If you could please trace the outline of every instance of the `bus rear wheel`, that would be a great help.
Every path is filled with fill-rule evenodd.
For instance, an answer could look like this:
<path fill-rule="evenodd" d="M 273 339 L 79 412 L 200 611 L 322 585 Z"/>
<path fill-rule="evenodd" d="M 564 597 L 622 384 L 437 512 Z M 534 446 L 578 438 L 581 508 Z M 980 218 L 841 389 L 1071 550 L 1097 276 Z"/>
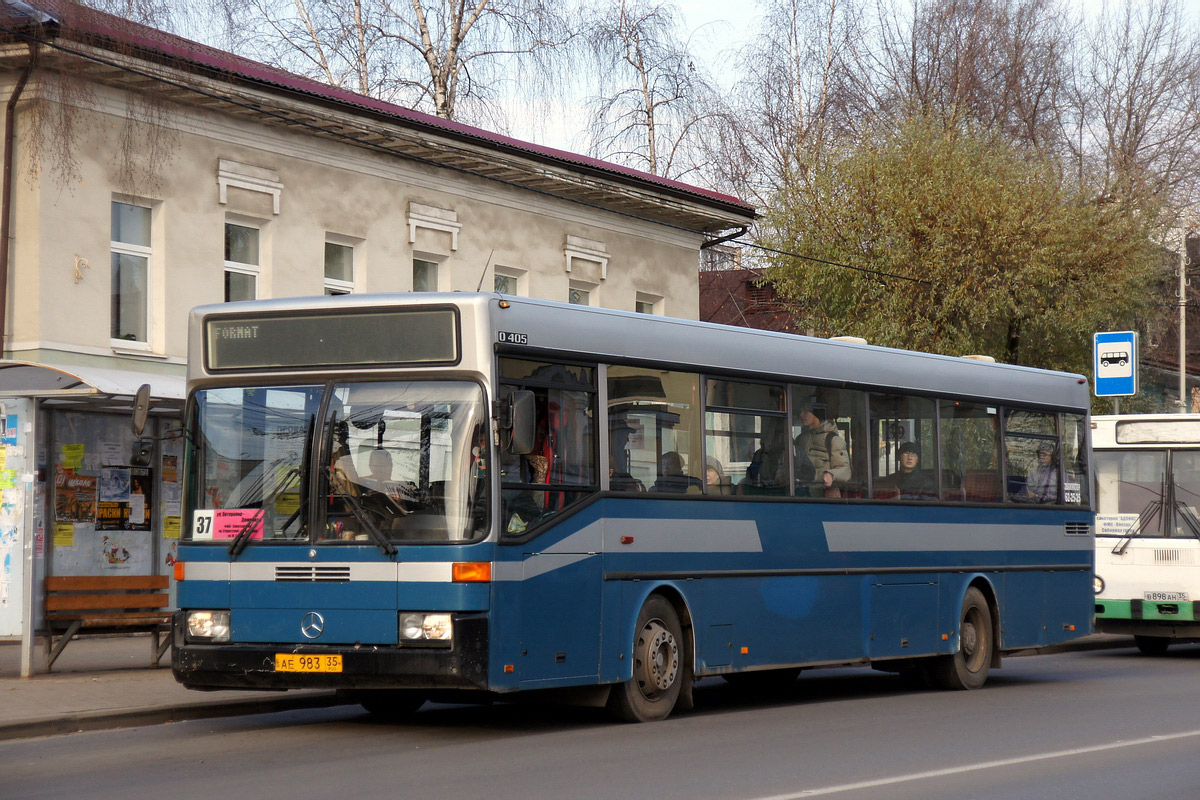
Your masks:
<path fill-rule="evenodd" d="M 633 674 L 629 680 L 614 687 L 610 695 L 608 708 L 618 719 L 631 722 L 647 722 L 665 719 L 675 707 L 683 685 L 691 680 L 691 671 L 684 647 L 684 640 L 678 616 L 671 604 L 661 595 L 651 595 L 643 606 L 638 616 L 633 643 Z"/>
<path fill-rule="evenodd" d="M 1171 642 L 1170 638 L 1153 636 L 1135 635 L 1134 637 L 1135 645 L 1141 654 L 1149 656 L 1160 656 L 1165 655 Z"/>
<path fill-rule="evenodd" d="M 964 690 L 981 688 L 986 681 L 992 657 L 994 642 L 991 612 L 986 599 L 980 590 L 975 587 L 969 587 L 964 598 L 960 619 L 959 648 L 954 654 L 940 657 L 931 667 L 931 674 L 937 686 L 947 689 Z"/>

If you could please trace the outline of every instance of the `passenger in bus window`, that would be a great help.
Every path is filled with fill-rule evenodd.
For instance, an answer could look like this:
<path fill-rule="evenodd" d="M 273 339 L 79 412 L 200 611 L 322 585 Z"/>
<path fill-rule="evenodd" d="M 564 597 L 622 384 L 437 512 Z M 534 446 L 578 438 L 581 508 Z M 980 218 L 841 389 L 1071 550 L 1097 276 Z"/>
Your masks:
<path fill-rule="evenodd" d="M 641 492 L 646 490 L 642 482 L 632 476 L 627 469 L 618 469 L 618 463 L 616 458 L 610 453 L 609 485 L 610 491 L 628 491 Z M 621 460 L 628 464 L 628 454 L 623 452 Z"/>
<path fill-rule="evenodd" d="M 730 477 L 726 476 L 723 467 L 716 458 L 709 456 L 706 460 L 707 467 L 706 472 L 706 492 L 710 494 L 728 495 L 733 493 Z"/>
<path fill-rule="evenodd" d="M 797 418 L 802 426 L 802 431 L 795 437 L 797 484 L 803 484 L 814 478 L 805 479 L 803 472 L 807 472 L 807 465 L 811 464 L 814 477 L 821 477 L 826 472 L 832 473 L 834 483 L 850 481 L 852 474 L 848 447 L 834 420 L 822 420 L 820 415 L 823 409 L 807 403 L 798 411 Z"/>
<path fill-rule="evenodd" d="M 380 448 L 371 449 L 368 459 L 368 475 L 360 482 L 365 486 L 376 491 L 383 491 L 386 482 L 391 481 L 393 463 L 391 454 L 386 449 Z"/>
<path fill-rule="evenodd" d="M 1058 470 L 1055 446 L 1050 442 L 1041 442 L 1037 448 L 1037 463 L 1027 476 L 1025 492 L 1025 499 L 1031 502 L 1046 503 L 1058 502 Z"/>
<path fill-rule="evenodd" d="M 654 491 L 698 493 L 702 491 L 702 484 L 699 479 L 685 474 L 683 459 L 680 453 L 676 451 L 668 451 L 661 456 L 660 463 L 660 474 L 653 488 Z"/>
<path fill-rule="evenodd" d="M 932 477 L 919 467 L 921 455 L 919 446 L 913 442 L 904 442 L 898 449 L 899 469 L 884 478 L 880 483 L 896 488 L 901 499 L 933 500 L 936 496 L 936 488 Z"/>

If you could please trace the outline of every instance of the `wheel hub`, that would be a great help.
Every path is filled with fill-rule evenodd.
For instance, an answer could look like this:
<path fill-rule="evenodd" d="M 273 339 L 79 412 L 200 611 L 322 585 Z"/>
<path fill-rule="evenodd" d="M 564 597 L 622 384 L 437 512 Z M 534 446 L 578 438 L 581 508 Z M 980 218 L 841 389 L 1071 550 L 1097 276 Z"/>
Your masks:
<path fill-rule="evenodd" d="M 656 620 L 647 624 L 643 632 L 642 642 L 644 655 L 642 661 L 643 683 L 659 691 L 665 691 L 673 685 L 679 669 L 678 644 L 672 633 Z"/>
<path fill-rule="evenodd" d="M 977 648 L 978 642 L 978 634 L 977 629 L 974 623 L 970 621 L 965 621 L 962 627 L 962 648 L 965 654 L 973 654 Z"/>

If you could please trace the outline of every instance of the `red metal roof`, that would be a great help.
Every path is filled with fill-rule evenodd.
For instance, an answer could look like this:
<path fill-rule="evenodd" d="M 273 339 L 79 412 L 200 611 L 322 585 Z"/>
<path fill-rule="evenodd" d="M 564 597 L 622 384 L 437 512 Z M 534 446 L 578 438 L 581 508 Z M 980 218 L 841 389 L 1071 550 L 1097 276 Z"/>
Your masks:
<path fill-rule="evenodd" d="M 531 143 L 423 113 L 316 81 L 66 0 L 3 0 L 5 25 L 17 24 L 27 28 L 39 24 L 38 11 L 50 17 L 61 37 L 98 43 L 109 42 L 151 60 L 163 62 L 184 70 L 208 72 L 227 79 L 262 85 L 305 95 L 318 102 L 349 107 L 402 124 L 520 154 L 543 161 L 580 169 L 631 185 L 682 196 L 694 201 L 750 217 L 755 215 L 754 207 L 731 196 L 582 155 Z"/>

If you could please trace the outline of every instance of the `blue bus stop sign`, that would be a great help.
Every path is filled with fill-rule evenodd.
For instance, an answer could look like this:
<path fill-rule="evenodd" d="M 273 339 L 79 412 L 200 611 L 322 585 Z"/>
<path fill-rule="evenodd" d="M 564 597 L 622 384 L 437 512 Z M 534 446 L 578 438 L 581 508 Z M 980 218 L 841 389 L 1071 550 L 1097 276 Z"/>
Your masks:
<path fill-rule="evenodd" d="M 1137 393 L 1137 333 L 1132 331 L 1094 333 L 1094 360 L 1095 396 L 1129 396 Z"/>

